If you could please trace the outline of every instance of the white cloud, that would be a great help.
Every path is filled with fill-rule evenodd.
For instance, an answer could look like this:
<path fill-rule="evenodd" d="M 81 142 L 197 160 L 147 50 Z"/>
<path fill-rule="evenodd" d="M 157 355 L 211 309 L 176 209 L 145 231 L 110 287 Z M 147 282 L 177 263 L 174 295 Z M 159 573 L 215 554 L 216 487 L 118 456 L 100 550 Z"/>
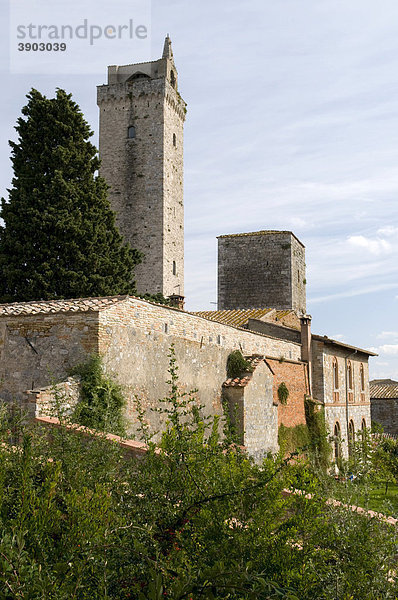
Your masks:
<path fill-rule="evenodd" d="M 377 232 L 378 235 L 389 236 L 394 236 L 394 235 L 398 236 L 398 227 L 395 227 L 390 225 L 378 229 Z"/>
<path fill-rule="evenodd" d="M 378 256 L 382 254 L 390 254 L 393 250 L 392 244 L 383 239 L 375 239 L 367 238 L 361 235 L 356 236 L 351 236 L 348 238 L 348 242 L 351 246 L 367 250 L 373 255 Z"/>
<path fill-rule="evenodd" d="M 390 337 L 394 338 L 398 338 L 398 331 L 381 331 L 377 336 L 378 339 L 390 338 Z"/>
<path fill-rule="evenodd" d="M 398 344 L 385 344 L 375 349 L 375 351 L 379 354 L 394 355 L 398 355 Z"/>
<path fill-rule="evenodd" d="M 393 289 L 398 287 L 398 282 L 393 284 L 386 284 L 374 285 L 362 288 L 351 289 L 344 291 L 316 297 L 310 297 L 308 300 L 309 303 L 319 303 L 342 298 L 346 298 L 358 296 L 386 290 Z M 398 299 L 398 295 L 396 298 Z"/>

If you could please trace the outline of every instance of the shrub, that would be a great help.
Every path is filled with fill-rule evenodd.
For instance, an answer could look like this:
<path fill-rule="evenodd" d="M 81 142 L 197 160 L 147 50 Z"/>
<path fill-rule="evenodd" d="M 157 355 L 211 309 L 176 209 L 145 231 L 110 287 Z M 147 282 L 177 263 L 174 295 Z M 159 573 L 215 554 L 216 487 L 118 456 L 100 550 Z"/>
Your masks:
<path fill-rule="evenodd" d="M 283 382 L 279 385 L 278 390 L 278 398 L 280 402 L 282 405 L 286 405 L 289 395 L 289 391 L 285 383 Z"/>
<path fill-rule="evenodd" d="M 79 376 L 81 383 L 81 399 L 74 411 L 72 417 L 73 421 L 90 428 L 105 432 L 124 436 L 126 432 L 124 415 L 125 399 L 123 395 L 121 386 L 115 382 L 112 378 L 104 374 L 102 359 L 99 355 L 92 355 L 87 362 L 76 367 L 72 370 L 72 374 Z"/>
<path fill-rule="evenodd" d="M 243 356 L 240 350 L 236 350 L 229 354 L 227 361 L 227 374 L 229 378 L 236 378 L 241 376 L 245 372 L 250 372 L 253 370 L 249 362 Z"/>

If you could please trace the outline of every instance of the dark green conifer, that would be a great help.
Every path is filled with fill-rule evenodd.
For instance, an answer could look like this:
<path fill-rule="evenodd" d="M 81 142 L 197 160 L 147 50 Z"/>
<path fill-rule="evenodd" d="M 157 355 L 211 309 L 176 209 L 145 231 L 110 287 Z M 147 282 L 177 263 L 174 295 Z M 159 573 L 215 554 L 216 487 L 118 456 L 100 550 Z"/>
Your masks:
<path fill-rule="evenodd" d="M 49 99 L 34 89 L 27 95 L 28 101 L 17 123 L 18 142 L 11 142 L 14 176 L 8 202 L 2 199 L 1 216 L 4 222 L 0 229 L 0 302 L 8 302 L 128 294 L 134 294 L 133 268 L 140 260 L 141 254 L 125 244 L 115 225 L 115 217 L 107 197 L 107 186 L 105 180 L 97 175 L 99 164 L 96 147 L 89 142 L 92 133 L 78 106 L 64 90 L 58 89 L 55 98 Z"/>

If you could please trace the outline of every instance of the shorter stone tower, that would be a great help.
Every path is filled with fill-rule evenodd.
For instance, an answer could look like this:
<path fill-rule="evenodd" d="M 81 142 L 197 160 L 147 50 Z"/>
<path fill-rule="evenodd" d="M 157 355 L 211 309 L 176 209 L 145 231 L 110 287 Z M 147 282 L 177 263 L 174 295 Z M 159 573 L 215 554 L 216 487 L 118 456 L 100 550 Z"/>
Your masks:
<path fill-rule="evenodd" d="M 293 309 L 300 314 L 306 314 L 305 248 L 292 232 L 286 231 L 259 231 L 251 233 L 225 235 L 218 237 L 218 310 L 257 308 Z"/>
<path fill-rule="evenodd" d="M 99 147 L 101 162 L 100 172 L 110 186 L 109 195 L 120 231 L 131 246 L 143 252 L 145 257 L 135 272 L 138 293 L 160 293 L 182 299 L 184 292 L 184 228 L 183 189 L 183 128 L 187 106 L 178 91 L 178 79 L 170 39 L 166 36 L 162 59 L 150 62 L 108 67 L 108 84 L 99 86 L 97 100 L 100 113 Z"/>

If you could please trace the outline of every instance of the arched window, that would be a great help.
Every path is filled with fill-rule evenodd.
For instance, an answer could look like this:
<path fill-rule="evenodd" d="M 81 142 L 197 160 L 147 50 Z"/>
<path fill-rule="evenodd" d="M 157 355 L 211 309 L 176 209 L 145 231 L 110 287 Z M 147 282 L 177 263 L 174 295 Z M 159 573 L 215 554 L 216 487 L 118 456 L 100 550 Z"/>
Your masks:
<path fill-rule="evenodd" d="M 335 424 L 334 429 L 334 455 L 336 462 L 341 458 L 341 429 L 338 420 Z"/>
<path fill-rule="evenodd" d="M 173 146 L 176 147 L 176 135 L 174 132 L 173 137 Z"/>
<path fill-rule="evenodd" d="M 175 87 L 176 79 L 175 80 L 175 75 L 173 70 L 171 70 L 170 75 L 170 82 L 173 88 Z"/>
<path fill-rule="evenodd" d="M 338 364 L 337 359 L 335 356 L 333 359 L 333 398 L 334 402 L 338 402 L 339 400 L 339 381 Z"/>
<path fill-rule="evenodd" d="M 131 126 L 128 127 L 128 138 L 131 139 L 135 138 L 136 134 L 136 132 L 135 127 L 131 125 Z"/>
<path fill-rule="evenodd" d="M 355 431 L 353 419 L 349 421 L 348 432 L 348 450 L 350 456 L 352 453 L 355 440 Z"/>
<path fill-rule="evenodd" d="M 363 418 L 362 421 L 361 426 L 361 430 L 364 431 L 365 431 L 367 427 L 365 418 Z"/>
<path fill-rule="evenodd" d="M 365 401 L 365 377 L 364 366 L 361 362 L 360 369 L 360 376 L 361 396 L 361 401 Z"/>
<path fill-rule="evenodd" d="M 353 387 L 353 370 L 352 366 L 351 361 L 347 361 L 347 378 L 348 396 L 348 400 L 349 402 L 353 402 L 354 398 Z"/>

